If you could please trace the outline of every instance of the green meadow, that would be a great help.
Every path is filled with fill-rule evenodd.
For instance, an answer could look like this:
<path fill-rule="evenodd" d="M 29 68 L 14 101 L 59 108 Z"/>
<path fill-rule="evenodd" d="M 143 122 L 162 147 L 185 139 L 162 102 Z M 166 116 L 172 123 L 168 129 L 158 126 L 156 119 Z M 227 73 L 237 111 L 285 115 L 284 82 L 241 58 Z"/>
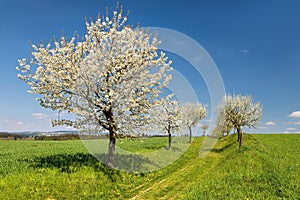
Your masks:
<path fill-rule="evenodd" d="M 184 139 L 174 140 L 172 150 L 166 150 L 167 138 L 163 137 L 153 138 L 123 139 L 117 140 L 117 147 L 133 154 L 116 155 L 116 164 L 123 162 L 123 166 L 128 166 L 127 171 L 131 170 L 130 162 L 135 164 L 143 158 L 140 154 L 146 155 L 150 158 L 154 156 L 162 157 L 155 162 L 141 167 L 150 167 L 154 165 L 160 166 L 161 162 L 172 155 L 176 155 L 173 161 L 161 169 L 141 173 L 110 169 L 96 159 L 97 155 L 95 150 L 95 156 L 91 155 L 91 150 L 87 150 L 88 142 L 92 146 L 106 141 L 96 141 L 90 140 L 86 143 L 79 140 L 53 141 L 22 141 L 4 140 L 0 141 L 0 199 L 88 199 L 300 199 L 300 135 L 268 134 L 257 134 L 253 135 L 245 134 L 243 147 L 239 150 L 236 135 L 231 135 L 220 139 L 211 151 L 203 158 L 199 158 L 199 150 L 205 137 L 196 137 L 190 146 Z"/>

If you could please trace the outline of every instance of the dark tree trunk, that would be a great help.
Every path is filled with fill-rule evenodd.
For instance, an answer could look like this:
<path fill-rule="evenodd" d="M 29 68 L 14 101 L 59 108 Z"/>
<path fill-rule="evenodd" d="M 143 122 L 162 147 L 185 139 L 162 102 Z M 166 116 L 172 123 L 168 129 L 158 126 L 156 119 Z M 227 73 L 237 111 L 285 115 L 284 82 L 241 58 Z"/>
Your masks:
<path fill-rule="evenodd" d="M 243 140 L 243 133 L 241 131 L 240 135 L 239 148 L 241 148 Z"/>
<path fill-rule="evenodd" d="M 116 141 L 115 134 L 112 132 L 110 132 L 109 135 L 109 144 L 108 151 L 107 166 L 109 167 L 113 167 L 113 165 L 115 154 L 115 147 Z"/>
<path fill-rule="evenodd" d="M 172 141 L 171 135 L 171 131 L 172 130 L 168 129 L 168 149 L 167 147 L 168 150 L 171 149 L 171 139 Z"/>
<path fill-rule="evenodd" d="M 111 108 L 108 110 L 103 111 L 109 124 L 107 128 L 107 129 L 109 132 L 109 142 L 108 151 L 107 166 L 109 167 L 113 167 L 115 154 L 116 136 L 117 130 L 117 126 L 116 126 L 113 114 L 112 108 Z"/>
<path fill-rule="evenodd" d="M 169 140 L 168 145 L 168 149 L 171 149 L 171 142 L 172 138 L 171 137 L 171 133 L 169 133 Z"/>
<path fill-rule="evenodd" d="M 189 139 L 189 143 L 192 143 L 192 130 L 190 126 L 189 128 L 189 134 L 190 132 Z"/>
<path fill-rule="evenodd" d="M 242 132 L 241 128 L 237 128 L 238 140 L 239 144 L 239 148 L 241 148 L 242 144 L 243 133 Z"/>

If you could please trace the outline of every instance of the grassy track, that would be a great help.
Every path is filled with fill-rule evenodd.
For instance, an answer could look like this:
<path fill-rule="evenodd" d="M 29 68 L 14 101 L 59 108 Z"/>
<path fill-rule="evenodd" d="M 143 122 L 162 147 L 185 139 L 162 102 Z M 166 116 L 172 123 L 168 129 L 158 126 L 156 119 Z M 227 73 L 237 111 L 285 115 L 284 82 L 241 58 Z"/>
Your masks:
<path fill-rule="evenodd" d="M 245 143 L 241 150 L 231 147 L 222 153 L 224 157 L 219 160 L 219 165 L 214 168 L 211 173 L 207 174 L 192 187 L 187 191 L 187 199 L 201 199 L 205 196 L 205 199 L 300 199 L 300 151 L 298 150 L 300 143 L 300 135 L 248 135 L 245 138 Z"/>
<path fill-rule="evenodd" d="M 108 169 L 89 154 L 81 141 L 0 141 L 0 199 L 115 199 L 300 199 L 300 153 L 298 149 L 300 145 L 300 135 L 246 135 L 244 145 L 240 151 L 234 135 L 233 135 L 219 140 L 213 150 L 205 157 L 199 160 L 199 151 L 203 138 L 195 138 L 194 142 L 182 156 L 172 164 L 160 170 L 149 173 L 130 173 Z M 166 144 L 166 138 L 153 138 L 138 140 L 121 140 L 118 144 L 121 148 L 134 152 L 151 152 L 158 149 L 162 152 Z"/>

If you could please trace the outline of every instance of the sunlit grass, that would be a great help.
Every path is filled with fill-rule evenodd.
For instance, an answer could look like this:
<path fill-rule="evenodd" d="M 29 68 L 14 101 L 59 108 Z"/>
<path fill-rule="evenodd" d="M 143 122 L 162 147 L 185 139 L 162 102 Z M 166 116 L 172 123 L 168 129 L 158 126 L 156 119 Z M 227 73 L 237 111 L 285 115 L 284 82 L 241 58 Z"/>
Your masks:
<path fill-rule="evenodd" d="M 162 169 L 147 173 L 129 173 L 108 168 L 89 153 L 81 141 L 0 141 L 0 199 L 128 199 L 132 198 L 139 199 L 266 199 L 300 199 L 300 153 L 298 149 L 300 144 L 300 135 L 245 135 L 244 146 L 239 150 L 235 135 L 219 139 L 212 151 L 203 158 L 199 159 L 199 151 L 204 137 L 195 138 L 193 143 L 188 145 L 185 138 L 175 138 L 173 145 L 173 150 L 166 150 L 168 140 L 164 137 L 158 138 L 121 139 L 117 140 L 117 150 L 128 152 L 133 155 L 132 159 L 137 155 L 149 156 L 159 152 L 156 157 L 161 156 L 162 160 L 176 151 L 187 149 L 182 156 Z M 128 158 L 119 152 L 116 157 L 116 163 Z M 107 140 L 102 140 L 104 152 L 107 148 Z M 98 144 L 99 141 L 89 140 L 90 144 Z M 160 159 L 154 160 L 159 163 Z"/>

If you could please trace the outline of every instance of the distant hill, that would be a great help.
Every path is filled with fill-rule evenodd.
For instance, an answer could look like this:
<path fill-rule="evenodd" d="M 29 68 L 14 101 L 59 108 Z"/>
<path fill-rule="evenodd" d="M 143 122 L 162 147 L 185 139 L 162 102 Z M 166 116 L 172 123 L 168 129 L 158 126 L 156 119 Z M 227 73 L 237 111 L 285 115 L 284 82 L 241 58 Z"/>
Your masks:
<path fill-rule="evenodd" d="M 5 132 L 0 132 L 0 139 L 9 139 L 13 140 L 22 139 L 27 139 L 31 138 L 37 140 L 61 140 L 76 139 L 80 139 L 77 131 L 56 131 L 52 132 L 19 132 L 15 133 Z"/>
<path fill-rule="evenodd" d="M 14 137 L 21 138 L 25 136 L 21 134 L 12 133 L 2 132 L 0 132 L 0 133 L 0 138 L 7 138 Z"/>

